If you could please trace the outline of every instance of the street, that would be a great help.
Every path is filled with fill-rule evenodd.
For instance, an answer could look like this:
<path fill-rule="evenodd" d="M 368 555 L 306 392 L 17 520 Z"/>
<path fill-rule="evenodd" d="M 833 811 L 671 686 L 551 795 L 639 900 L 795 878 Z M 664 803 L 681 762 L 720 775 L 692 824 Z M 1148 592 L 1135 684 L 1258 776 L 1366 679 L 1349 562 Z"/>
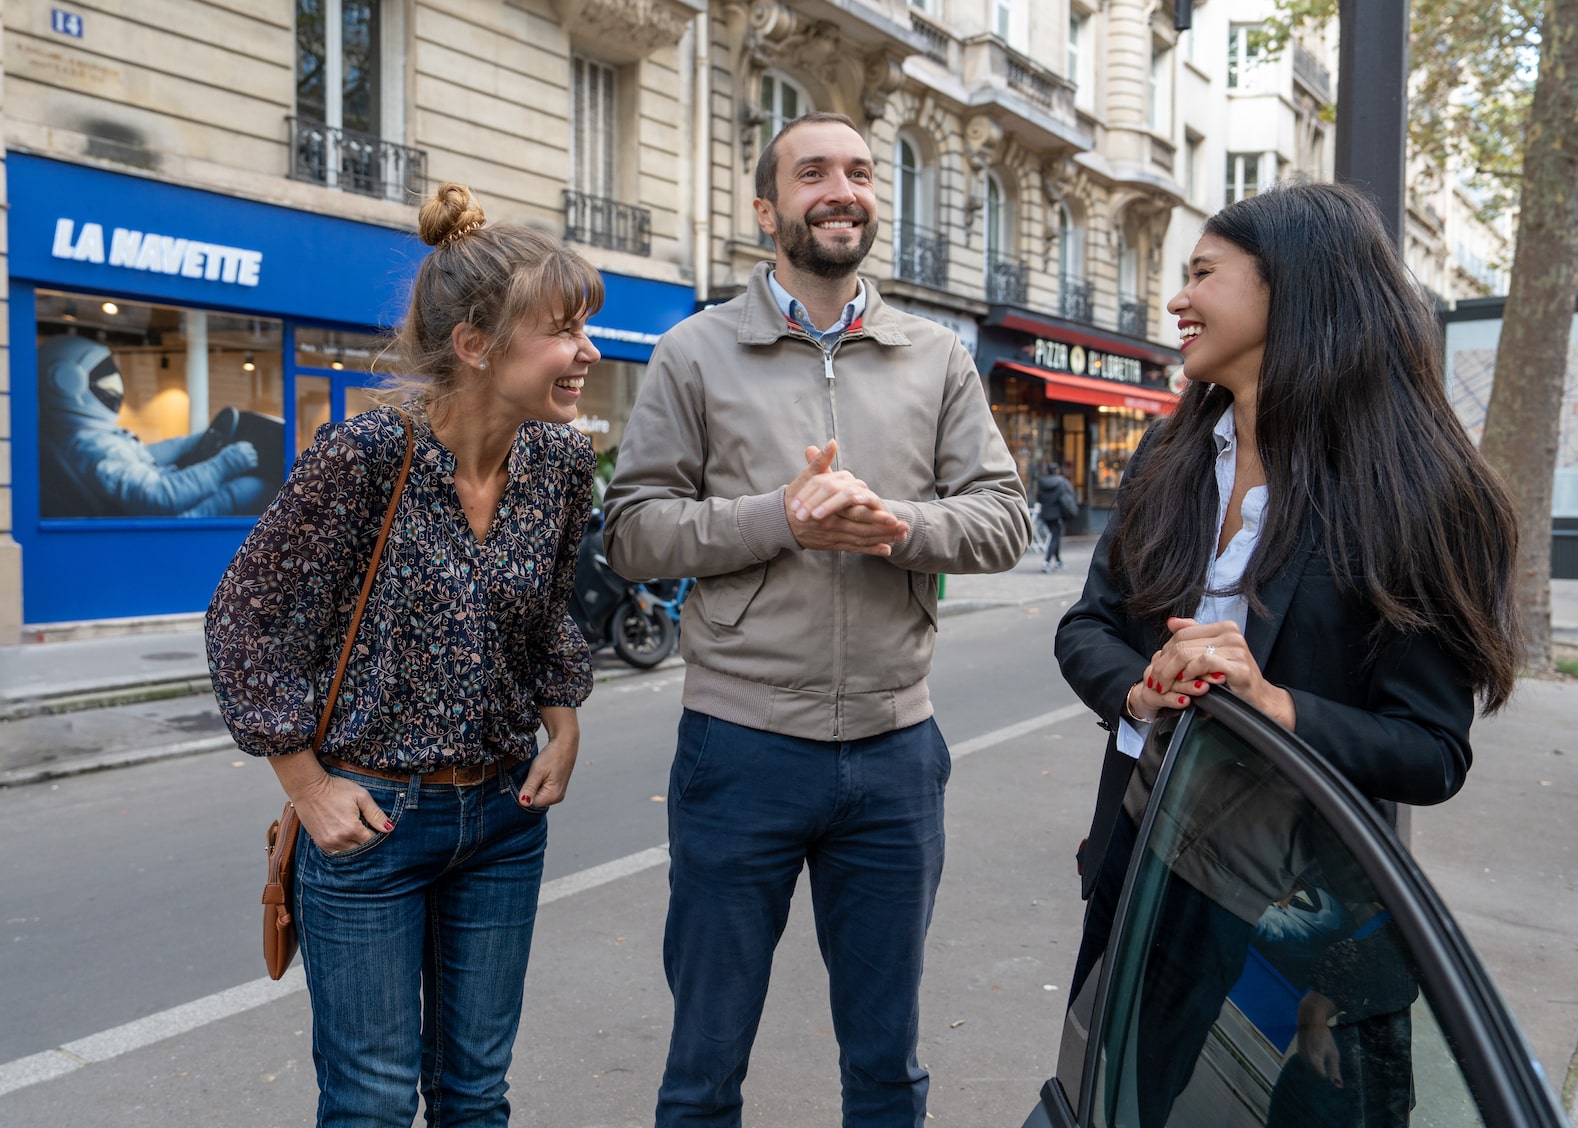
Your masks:
<path fill-rule="evenodd" d="M 1060 679 L 1050 649 L 1064 597 L 945 618 L 931 684 L 939 721 L 956 757 L 948 795 L 949 858 L 930 935 L 920 1058 L 932 1071 L 931 1110 L 937 1124 L 1018 1127 L 1053 1068 L 1081 911 L 1071 857 L 1089 818 L 1103 734 Z M 0 989 L 0 1079 L 17 1060 L 258 980 L 262 830 L 282 801 L 269 767 L 230 750 L 0 791 L 0 856 L 4 856 L 4 951 Z M 666 1043 L 670 1004 L 660 965 L 664 906 L 664 796 L 683 671 L 663 669 L 600 685 L 583 711 L 581 756 L 567 803 L 552 813 L 546 878 L 555 897 L 541 908 L 511 1084 L 516 1123 L 571 1128 L 648 1124 Z M 1567 820 L 1578 792 L 1578 744 L 1552 748 L 1553 734 L 1522 722 L 1516 701 L 1507 717 L 1476 725 L 1476 737 L 1497 734 L 1495 756 L 1482 753 L 1463 794 L 1442 808 L 1414 812 L 1413 847 L 1507 996 L 1558 1089 L 1578 1038 L 1577 848 Z M 138 1126 L 311 1124 L 314 1099 L 307 997 L 302 991 L 210 1021 L 226 1008 L 209 1004 L 170 1019 L 172 1034 L 0 1095 L 0 1125 L 17 1128 L 66 1124 Z M 782 945 L 746 1091 L 746 1123 L 770 1128 L 838 1123 L 837 1056 L 809 911 L 801 897 Z M 624 858 L 623 875 L 597 884 L 563 880 Z M 1519 694 L 1543 706 L 1571 687 L 1525 682 Z"/>

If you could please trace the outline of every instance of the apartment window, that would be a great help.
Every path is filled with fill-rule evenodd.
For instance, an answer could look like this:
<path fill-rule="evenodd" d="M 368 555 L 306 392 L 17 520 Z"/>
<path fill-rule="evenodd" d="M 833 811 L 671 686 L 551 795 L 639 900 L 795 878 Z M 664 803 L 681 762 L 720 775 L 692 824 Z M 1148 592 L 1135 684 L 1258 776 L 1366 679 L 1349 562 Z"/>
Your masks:
<path fill-rule="evenodd" d="M 1187 199 L 1194 200 L 1200 198 L 1199 177 L 1199 163 L 1203 139 L 1191 133 L 1186 135 L 1184 155 L 1183 185 Z"/>
<path fill-rule="evenodd" d="M 1260 154 L 1239 154 L 1228 154 L 1226 161 L 1226 190 L 1225 203 L 1229 204 L 1256 195 L 1260 186 Z"/>
<path fill-rule="evenodd" d="M 893 212 L 895 251 L 895 277 L 938 288 L 945 286 L 947 259 L 946 242 L 935 229 L 935 177 L 918 137 L 902 131 L 894 146 L 895 187 Z"/>
<path fill-rule="evenodd" d="M 1250 89 L 1254 82 L 1254 71 L 1262 60 L 1262 47 L 1255 40 L 1255 34 L 1261 30 L 1261 24 L 1233 24 L 1229 31 L 1227 78 L 1226 85 L 1228 89 Z"/>
<path fill-rule="evenodd" d="M 1015 11 L 1014 0 L 992 0 L 992 31 L 1005 42 L 1017 46 Z"/>
<path fill-rule="evenodd" d="M 1084 274 L 1083 247 L 1083 230 L 1075 221 L 1070 209 L 1066 205 L 1058 204 L 1059 242 L 1058 246 L 1059 260 L 1059 273 L 1064 277 L 1082 279 Z"/>
<path fill-rule="evenodd" d="M 908 134 L 901 134 L 896 142 L 894 163 L 895 176 L 894 222 L 896 226 L 907 226 L 928 229 L 932 228 L 933 194 L 933 180 L 930 169 L 925 164 L 919 142 Z"/>
<path fill-rule="evenodd" d="M 985 221 L 985 248 L 989 254 L 1002 255 L 1007 253 L 1009 229 L 1009 219 L 1004 191 L 1000 180 L 996 173 L 989 171 L 986 175 Z"/>
<path fill-rule="evenodd" d="M 1090 32 L 1090 20 L 1088 16 L 1072 13 L 1069 18 L 1067 56 L 1067 77 L 1076 84 L 1075 98 L 1077 105 L 1086 106 L 1091 104 L 1090 54 L 1088 40 Z"/>
<path fill-rule="evenodd" d="M 607 65 L 581 56 L 572 59 L 571 153 L 573 186 L 577 191 L 596 197 L 611 198 L 617 195 L 615 175 L 616 85 L 616 71 Z"/>
<path fill-rule="evenodd" d="M 761 80 L 759 105 L 764 114 L 761 129 L 761 145 L 763 149 L 786 124 L 802 114 L 813 109 L 810 97 L 798 83 L 774 71 L 769 71 L 763 75 Z"/>
<path fill-rule="evenodd" d="M 1172 71 L 1170 50 L 1164 45 L 1153 44 L 1149 84 L 1149 121 L 1151 132 L 1169 136 L 1172 131 L 1171 121 L 1172 113 Z"/>
<path fill-rule="evenodd" d="M 381 25 L 379 0 L 296 0 L 297 73 L 296 110 L 299 117 L 373 136 L 379 135 L 382 127 Z"/>

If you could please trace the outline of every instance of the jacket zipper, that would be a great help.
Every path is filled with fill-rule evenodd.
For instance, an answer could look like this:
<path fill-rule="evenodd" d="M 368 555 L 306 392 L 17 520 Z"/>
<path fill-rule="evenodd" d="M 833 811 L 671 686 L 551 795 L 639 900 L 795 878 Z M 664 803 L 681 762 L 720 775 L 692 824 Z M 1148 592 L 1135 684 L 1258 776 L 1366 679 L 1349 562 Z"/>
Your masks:
<path fill-rule="evenodd" d="M 832 669 L 834 684 L 834 739 L 842 741 L 844 732 L 845 659 L 847 651 L 846 606 L 846 593 L 843 581 L 844 562 L 842 553 L 837 553 L 832 560 L 833 576 L 832 593 L 834 641 Z M 832 439 L 838 439 L 838 421 L 836 399 L 836 375 L 833 364 L 833 355 L 845 341 L 863 336 L 860 332 L 853 334 L 842 334 L 829 346 L 823 346 L 808 334 L 797 334 L 817 347 L 822 354 L 829 409 Z M 833 463 L 835 468 L 842 465 L 842 451 Z"/>
<path fill-rule="evenodd" d="M 847 632 L 846 618 L 843 553 L 836 553 L 833 558 L 833 618 L 834 734 L 835 740 L 842 740 L 844 732 L 844 708 L 846 636 Z M 830 346 L 821 346 L 832 434 L 834 440 L 838 439 L 838 423 L 836 403 L 836 381 L 833 363 L 833 354 L 842 336 Z M 833 465 L 840 466 L 843 462 L 841 449 Z"/>

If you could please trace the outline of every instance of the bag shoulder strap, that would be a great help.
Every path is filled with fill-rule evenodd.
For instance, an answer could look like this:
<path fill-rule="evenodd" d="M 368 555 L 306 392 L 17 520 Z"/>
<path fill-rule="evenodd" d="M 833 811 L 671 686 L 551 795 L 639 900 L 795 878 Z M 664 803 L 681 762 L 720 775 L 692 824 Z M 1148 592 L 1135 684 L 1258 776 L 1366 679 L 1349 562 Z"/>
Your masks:
<path fill-rule="evenodd" d="M 357 602 L 344 639 L 333 679 L 321 713 L 312 745 L 315 754 L 320 748 L 327 732 L 366 604 L 378 571 L 381 558 L 408 475 L 413 458 L 414 440 L 410 418 L 404 410 L 399 410 L 405 434 L 405 448 L 404 457 L 393 488 L 386 512 L 365 573 Z"/>

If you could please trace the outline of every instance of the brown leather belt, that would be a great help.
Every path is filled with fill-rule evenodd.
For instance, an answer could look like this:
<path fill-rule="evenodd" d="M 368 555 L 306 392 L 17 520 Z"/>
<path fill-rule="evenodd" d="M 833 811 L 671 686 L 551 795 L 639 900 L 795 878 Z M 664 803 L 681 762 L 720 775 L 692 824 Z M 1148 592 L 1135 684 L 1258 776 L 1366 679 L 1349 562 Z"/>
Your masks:
<path fill-rule="evenodd" d="M 422 786 L 434 785 L 464 787 L 477 785 L 495 777 L 502 766 L 507 769 L 518 762 L 513 756 L 479 765 L 453 765 L 440 767 L 426 772 L 403 771 L 370 767 L 352 763 L 335 757 L 322 757 L 322 764 L 372 777 L 406 784 L 414 773 L 420 775 Z"/>

